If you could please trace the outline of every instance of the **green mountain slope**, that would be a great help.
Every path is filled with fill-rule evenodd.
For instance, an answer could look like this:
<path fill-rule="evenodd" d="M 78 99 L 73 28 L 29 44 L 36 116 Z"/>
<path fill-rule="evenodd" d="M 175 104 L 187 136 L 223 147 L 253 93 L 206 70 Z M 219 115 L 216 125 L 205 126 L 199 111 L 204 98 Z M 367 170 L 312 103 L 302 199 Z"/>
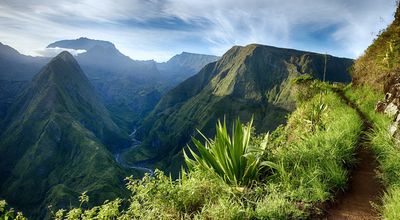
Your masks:
<path fill-rule="evenodd" d="M 384 89 L 384 84 L 389 80 L 390 76 L 395 74 L 395 72 L 399 72 L 400 64 L 400 7 L 397 7 L 393 23 L 380 33 L 380 34 L 364 53 L 364 55 L 357 59 L 354 65 L 352 73 L 354 85 L 368 85 L 382 92 Z"/>
<path fill-rule="evenodd" d="M 94 199 L 90 201 L 95 204 L 108 199 L 124 195 L 123 178 L 128 174 L 116 164 L 114 157 L 110 151 L 128 145 L 129 141 L 127 134 L 120 130 L 111 119 L 106 109 L 99 100 L 93 88 L 75 60 L 69 53 L 63 52 L 51 60 L 35 77 L 29 86 L 18 98 L 11 108 L 5 120 L 6 127 L 0 138 L 0 196 L 5 198 L 12 204 L 37 218 L 45 216 L 47 205 L 52 204 L 57 207 L 68 207 L 70 203 L 76 204 L 76 196 L 86 190 Z"/>
<path fill-rule="evenodd" d="M 188 79 L 166 94 L 160 101 L 152 112 L 146 119 L 138 131 L 138 136 L 143 139 L 142 147 L 131 153 L 133 161 L 144 160 L 150 162 L 156 162 L 156 166 L 166 168 L 172 164 L 174 170 L 179 164 L 180 157 L 179 153 L 192 136 L 196 135 L 196 128 L 208 135 L 213 134 L 216 120 L 225 116 L 229 123 L 238 116 L 244 121 L 248 121 L 253 116 L 258 133 L 275 129 L 279 125 L 285 122 L 287 113 L 294 109 L 295 104 L 291 88 L 291 80 L 303 74 L 309 74 L 319 79 L 323 79 L 324 55 L 306 52 L 253 44 L 245 47 L 236 46 L 231 49 L 218 61 L 207 65 L 196 75 Z M 328 56 L 327 74 L 326 79 L 335 82 L 348 82 L 352 79 L 347 72 L 353 60 Z"/>

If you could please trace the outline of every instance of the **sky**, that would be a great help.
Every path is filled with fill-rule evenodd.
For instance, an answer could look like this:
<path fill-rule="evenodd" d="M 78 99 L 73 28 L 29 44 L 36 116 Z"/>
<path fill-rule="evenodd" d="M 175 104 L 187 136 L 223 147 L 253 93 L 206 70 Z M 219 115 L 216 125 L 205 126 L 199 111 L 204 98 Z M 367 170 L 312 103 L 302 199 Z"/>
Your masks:
<path fill-rule="evenodd" d="M 24 54 L 37 56 L 45 54 L 47 45 L 57 40 L 74 39 L 81 37 L 111 41 L 123 53 L 134 59 L 164 61 L 183 51 L 206 54 L 221 55 L 234 45 L 245 45 L 253 43 L 331 54 L 336 56 L 354 58 L 360 56 L 382 29 L 392 22 L 395 9 L 395 0 L 201 0 L 71 0 L 67 1 L 53 0 L 0 0 L 0 42 L 9 45 Z"/>

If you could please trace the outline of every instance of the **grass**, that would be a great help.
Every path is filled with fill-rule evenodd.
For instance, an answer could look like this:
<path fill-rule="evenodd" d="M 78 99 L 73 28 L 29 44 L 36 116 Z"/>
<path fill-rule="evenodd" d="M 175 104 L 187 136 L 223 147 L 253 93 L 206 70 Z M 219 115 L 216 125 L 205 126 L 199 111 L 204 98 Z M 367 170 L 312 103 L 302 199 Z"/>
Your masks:
<path fill-rule="evenodd" d="M 399 209 L 400 211 L 400 150 L 396 141 L 390 136 L 388 128 L 392 121 L 392 119 L 382 114 L 375 113 L 374 108 L 377 101 L 382 99 L 383 95 L 368 87 L 360 87 L 356 88 L 352 87 L 347 89 L 346 94 L 349 98 L 357 102 L 361 109 L 368 117 L 373 124 L 373 131 L 369 134 L 372 145 L 372 149 L 376 156 L 379 164 L 380 177 L 386 187 L 387 191 L 383 198 L 383 205 L 381 208 L 381 214 L 384 219 L 400 219 Z"/>
<path fill-rule="evenodd" d="M 131 193 L 130 200 L 122 200 L 106 201 L 103 205 L 89 209 L 81 208 L 86 206 L 84 202 L 82 206 L 68 211 L 61 210 L 55 214 L 55 218 L 65 218 L 76 219 L 91 215 L 96 217 L 103 216 L 124 219 L 279 219 L 307 219 L 312 214 L 317 214 L 321 211 L 316 205 L 332 199 L 337 191 L 346 187 L 348 176 L 347 170 L 353 165 L 356 143 L 361 130 L 361 121 L 355 111 L 349 107 L 333 92 L 325 92 L 321 95 L 317 95 L 310 99 L 304 101 L 288 119 L 288 125 L 280 127 L 269 135 L 263 134 L 257 136 L 252 133 L 251 125 L 244 126 L 237 122 L 234 127 L 231 134 L 222 123 L 218 125 L 216 139 L 206 139 L 206 145 L 195 141 L 200 153 L 195 158 L 190 160 L 191 170 L 181 172 L 180 178 L 174 179 L 160 171 L 156 171 L 154 176 L 147 175 L 140 180 L 129 178 L 127 186 Z M 257 170 L 262 163 L 269 165 L 255 178 L 242 179 L 249 164 L 255 162 L 244 163 L 248 158 L 250 146 L 257 147 L 263 151 L 259 158 Z M 322 102 L 326 107 L 318 113 L 318 126 L 309 125 L 310 117 L 315 117 L 315 112 Z M 221 163 L 228 163 L 231 165 L 221 167 Z"/>
<path fill-rule="evenodd" d="M 291 193 L 291 197 L 295 200 L 311 202 L 325 201 L 331 199 L 333 195 L 332 190 L 345 188 L 347 180 L 347 169 L 353 164 L 355 145 L 359 134 L 361 130 L 361 122 L 355 111 L 346 106 L 335 94 L 330 93 L 324 96 L 324 102 L 328 106 L 326 111 L 321 116 L 321 128 L 313 132 L 311 127 L 304 126 L 304 122 L 308 120 L 305 116 L 309 115 L 314 110 L 313 107 L 319 102 L 318 97 L 302 106 L 289 118 L 288 127 L 288 140 L 286 144 L 277 148 L 271 160 L 277 164 L 277 168 L 270 180 Z"/>

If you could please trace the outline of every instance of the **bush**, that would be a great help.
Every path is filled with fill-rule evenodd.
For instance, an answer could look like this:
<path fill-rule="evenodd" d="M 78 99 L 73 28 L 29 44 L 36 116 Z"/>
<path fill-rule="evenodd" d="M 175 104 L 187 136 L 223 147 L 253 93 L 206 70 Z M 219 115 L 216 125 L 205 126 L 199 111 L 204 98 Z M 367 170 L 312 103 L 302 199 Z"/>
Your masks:
<path fill-rule="evenodd" d="M 5 200 L 0 200 L 0 220 L 6 220 L 10 219 L 21 220 L 26 220 L 26 219 L 21 212 L 17 212 L 12 208 L 8 207 L 8 206 Z"/>
<path fill-rule="evenodd" d="M 194 157 L 194 160 L 190 159 L 188 155 L 184 152 L 186 163 L 190 169 L 199 168 L 208 171 L 214 172 L 227 182 L 228 184 L 244 186 L 252 184 L 259 179 L 260 169 L 267 163 L 262 163 L 262 159 L 265 153 L 266 144 L 262 144 L 257 146 L 253 145 L 250 141 L 252 134 L 252 120 L 248 126 L 243 126 L 238 119 L 232 129 L 232 133 L 230 136 L 228 133 L 225 121 L 224 123 L 218 122 L 216 129 L 216 134 L 214 139 L 207 138 L 199 131 L 206 141 L 204 145 L 199 141 L 193 138 L 193 141 L 199 154 L 198 156 L 190 147 L 188 147 L 192 156 Z"/>

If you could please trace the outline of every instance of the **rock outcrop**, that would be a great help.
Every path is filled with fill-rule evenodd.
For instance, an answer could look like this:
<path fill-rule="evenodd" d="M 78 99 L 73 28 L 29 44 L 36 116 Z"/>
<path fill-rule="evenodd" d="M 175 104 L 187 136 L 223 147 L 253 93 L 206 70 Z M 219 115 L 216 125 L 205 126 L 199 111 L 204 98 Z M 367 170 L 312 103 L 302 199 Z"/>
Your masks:
<path fill-rule="evenodd" d="M 400 141 L 400 129 L 399 131 L 400 123 L 400 68 L 397 68 L 389 73 L 386 77 L 384 86 L 385 98 L 383 101 L 379 101 L 376 106 L 374 110 L 377 112 L 383 113 L 394 119 L 389 129 L 390 134 Z"/>

